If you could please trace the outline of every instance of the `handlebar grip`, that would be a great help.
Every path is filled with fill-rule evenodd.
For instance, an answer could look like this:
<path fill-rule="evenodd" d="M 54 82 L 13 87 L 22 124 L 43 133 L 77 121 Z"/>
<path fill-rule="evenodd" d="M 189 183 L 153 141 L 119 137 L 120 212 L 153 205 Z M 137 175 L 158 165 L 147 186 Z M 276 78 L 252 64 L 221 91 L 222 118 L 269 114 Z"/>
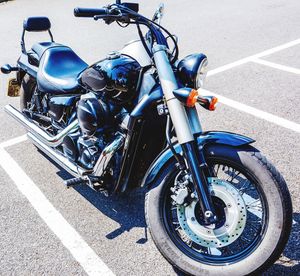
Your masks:
<path fill-rule="evenodd" d="M 74 16 L 77 17 L 93 17 L 97 15 L 106 15 L 107 13 L 107 9 L 105 8 L 80 8 L 78 7 L 74 9 Z"/>

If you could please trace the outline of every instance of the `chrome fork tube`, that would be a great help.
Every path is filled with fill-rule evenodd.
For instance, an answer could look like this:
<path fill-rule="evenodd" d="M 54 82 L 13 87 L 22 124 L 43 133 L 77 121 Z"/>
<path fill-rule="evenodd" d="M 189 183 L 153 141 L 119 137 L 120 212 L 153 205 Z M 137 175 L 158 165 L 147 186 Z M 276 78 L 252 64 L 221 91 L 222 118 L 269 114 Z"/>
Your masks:
<path fill-rule="evenodd" d="M 186 111 L 188 118 L 191 130 L 194 136 L 195 135 L 200 134 L 202 133 L 202 129 L 199 118 L 196 108 L 197 107 L 188 107 L 187 106 Z"/>
<path fill-rule="evenodd" d="M 174 97 L 173 90 L 178 88 L 177 82 L 173 71 L 166 53 L 166 46 L 156 44 L 153 48 L 154 59 L 162 88 L 167 104 L 168 108 L 177 136 L 179 143 L 183 144 L 194 140 L 194 138 L 190 128 L 188 119 L 187 114 L 183 105 Z"/>
<path fill-rule="evenodd" d="M 204 159 L 203 152 L 199 152 L 195 139 L 194 134 L 201 132 L 201 128 L 197 113 L 195 108 L 187 112 L 185 108 L 180 101 L 175 98 L 173 91 L 178 88 L 177 82 L 173 71 L 166 53 L 166 46 L 155 44 L 153 50 L 154 59 L 161 85 L 167 104 L 168 108 L 176 133 L 178 141 L 181 145 L 189 168 L 192 175 L 192 177 L 201 207 L 201 211 L 207 224 L 213 223 L 216 219 L 214 207 L 212 203 L 212 199 L 210 195 L 207 180 L 203 170 L 207 167 Z"/>

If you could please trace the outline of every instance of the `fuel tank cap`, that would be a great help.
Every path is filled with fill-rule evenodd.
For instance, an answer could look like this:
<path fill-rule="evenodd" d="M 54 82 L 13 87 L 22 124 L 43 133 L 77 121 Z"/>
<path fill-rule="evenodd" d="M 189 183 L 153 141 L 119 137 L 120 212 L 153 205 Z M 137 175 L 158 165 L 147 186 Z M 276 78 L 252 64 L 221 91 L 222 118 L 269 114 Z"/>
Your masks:
<path fill-rule="evenodd" d="M 114 52 L 110 52 L 107 56 L 107 59 L 111 59 L 110 60 L 118 58 L 121 56 L 121 53 L 117 51 L 112 51 Z"/>

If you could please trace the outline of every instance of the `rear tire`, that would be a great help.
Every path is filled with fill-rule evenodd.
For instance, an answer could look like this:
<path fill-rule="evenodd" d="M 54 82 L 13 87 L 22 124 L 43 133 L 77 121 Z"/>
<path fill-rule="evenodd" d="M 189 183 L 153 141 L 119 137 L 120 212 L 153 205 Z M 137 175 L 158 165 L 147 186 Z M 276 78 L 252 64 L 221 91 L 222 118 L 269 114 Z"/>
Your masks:
<path fill-rule="evenodd" d="M 169 232 L 166 228 L 163 212 L 163 208 L 165 200 L 166 191 L 170 186 L 170 182 L 174 181 L 174 176 L 176 173 L 175 161 L 168 165 L 160 179 L 156 182 L 154 186 L 146 195 L 145 208 L 146 221 L 152 237 L 159 250 L 166 259 L 173 265 L 185 273 L 193 275 L 244 275 L 261 273 L 273 264 L 279 257 L 287 243 L 291 228 L 292 222 L 292 205 L 290 195 L 286 183 L 283 178 L 273 165 L 257 150 L 249 145 L 242 148 L 236 148 L 224 145 L 208 145 L 205 151 L 206 159 L 208 164 L 221 160 L 235 164 L 243 168 L 256 179 L 256 185 L 263 191 L 268 211 L 268 222 L 265 228 L 264 236 L 260 237 L 261 241 L 253 250 L 250 254 L 231 263 L 221 264 L 201 262 L 189 256 L 183 252 L 170 236 Z"/>
<path fill-rule="evenodd" d="M 32 77 L 30 75 L 26 74 L 22 80 L 20 91 L 20 110 L 23 111 L 23 110 L 28 108 L 28 103 L 30 103 L 36 86 L 36 80 Z"/>

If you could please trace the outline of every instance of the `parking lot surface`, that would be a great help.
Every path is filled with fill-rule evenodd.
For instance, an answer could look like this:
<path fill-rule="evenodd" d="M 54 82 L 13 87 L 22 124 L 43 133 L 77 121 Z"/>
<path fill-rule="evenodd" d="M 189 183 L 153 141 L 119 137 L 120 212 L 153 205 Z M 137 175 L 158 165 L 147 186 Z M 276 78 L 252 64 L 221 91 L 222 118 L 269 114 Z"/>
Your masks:
<path fill-rule="evenodd" d="M 207 1 L 165 1 L 165 15 L 162 24 L 179 37 L 180 57 L 196 52 L 204 52 L 209 57 L 210 69 L 204 89 L 220 96 L 220 104 L 215 112 L 199 111 L 204 130 L 223 130 L 240 133 L 256 139 L 255 146 L 274 163 L 286 180 L 292 196 L 294 213 L 291 237 L 282 257 L 264 274 L 269 275 L 300 275 L 300 159 L 300 77 L 300 4 L 298 0 Z M 62 181 L 70 177 L 67 173 L 50 161 L 27 141 L 24 129 L 6 114 L 2 108 L 9 103 L 18 107 L 18 99 L 6 97 L 7 76 L 0 74 L 0 245 L 0 275 L 109 275 L 174 275 L 178 273 L 160 254 L 154 245 L 146 228 L 144 217 L 144 190 L 136 191 L 125 197 L 106 197 L 84 186 L 66 190 Z M 88 7 L 100 7 L 108 1 L 82 0 L 67 1 L 23 0 L 0 3 L 0 64 L 8 63 L 14 64 L 20 52 L 20 39 L 23 19 L 28 16 L 45 15 L 50 18 L 55 40 L 69 46 L 90 64 L 106 56 L 110 51 L 119 49 L 128 41 L 138 37 L 135 28 L 122 29 L 115 25 L 106 26 L 103 22 L 73 17 L 73 8 L 77 6 Z M 151 17 L 160 1 L 140 1 L 140 12 Z M 28 36 L 28 47 L 34 40 L 45 40 L 43 34 Z"/>

